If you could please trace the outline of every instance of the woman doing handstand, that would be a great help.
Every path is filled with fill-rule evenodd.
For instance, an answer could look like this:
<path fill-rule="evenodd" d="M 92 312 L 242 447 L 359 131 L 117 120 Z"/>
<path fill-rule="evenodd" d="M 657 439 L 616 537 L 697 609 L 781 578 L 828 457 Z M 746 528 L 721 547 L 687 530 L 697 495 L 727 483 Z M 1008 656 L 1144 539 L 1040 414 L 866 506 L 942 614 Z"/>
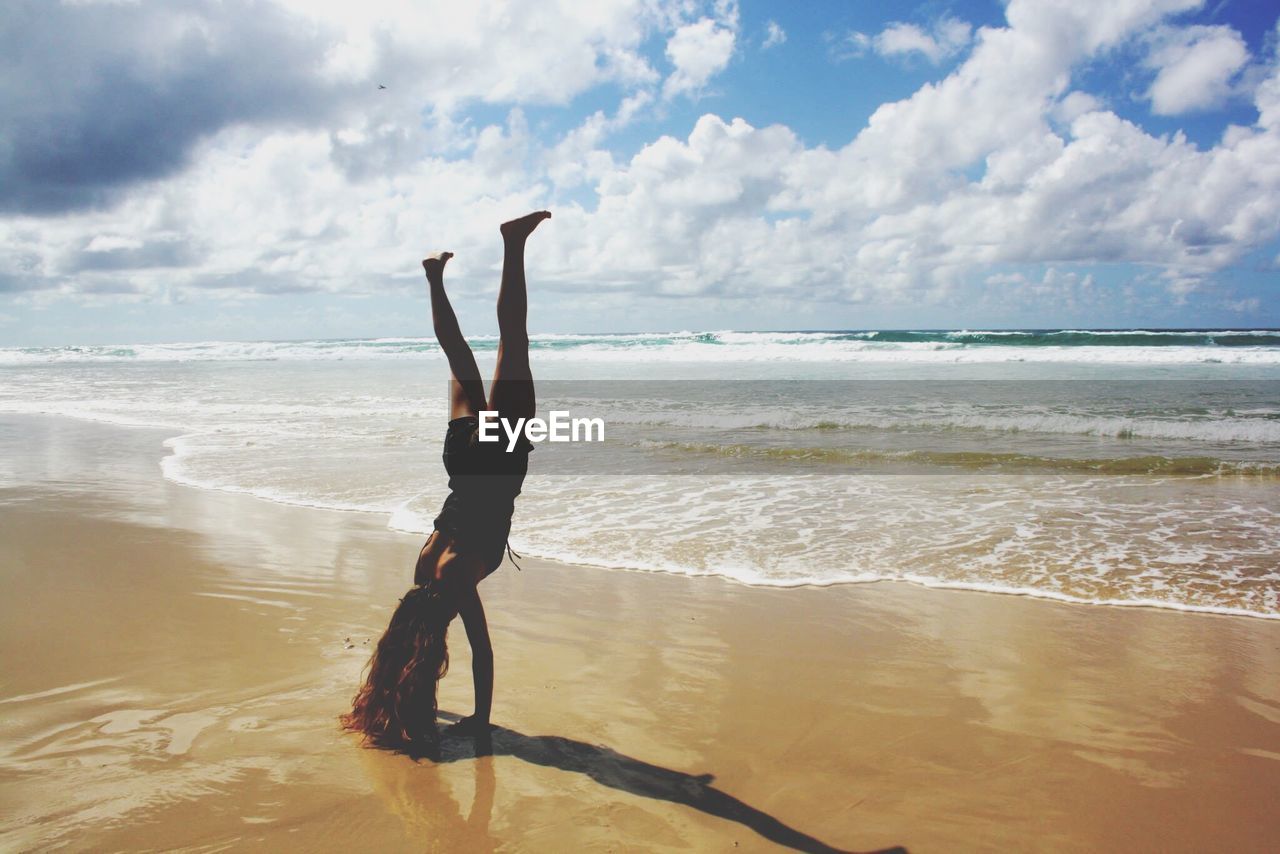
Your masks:
<path fill-rule="evenodd" d="M 535 415 L 535 397 L 529 358 L 524 250 L 526 239 L 550 213 L 542 210 L 503 224 L 504 260 L 497 309 L 500 336 L 495 372 L 487 399 L 475 358 L 460 330 L 443 285 L 443 270 L 452 253 L 437 253 L 422 261 L 429 285 L 435 335 L 450 367 L 450 417 L 442 454 L 451 490 L 418 557 L 412 589 L 402 598 L 372 656 L 365 681 L 342 721 L 344 728 L 362 733 L 368 742 L 380 747 L 407 748 L 436 744 L 436 686 L 449 667 L 445 633 L 454 616 L 460 615 L 473 653 L 475 713 L 459 721 L 450 731 L 471 735 L 488 733 L 493 690 L 493 653 L 477 584 L 499 566 L 506 551 L 514 505 L 526 474 L 531 443 L 523 439 L 510 451 L 506 442 L 478 442 L 478 413 L 487 410 L 512 423 Z"/>

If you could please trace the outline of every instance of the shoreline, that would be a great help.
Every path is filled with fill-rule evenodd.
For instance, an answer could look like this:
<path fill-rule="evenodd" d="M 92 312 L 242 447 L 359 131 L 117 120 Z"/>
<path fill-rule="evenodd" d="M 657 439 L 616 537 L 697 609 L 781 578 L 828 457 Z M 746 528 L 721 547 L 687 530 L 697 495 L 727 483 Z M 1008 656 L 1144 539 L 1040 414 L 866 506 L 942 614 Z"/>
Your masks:
<path fill-rule="evenodd" d="M 623 564 L 609 565 L 558 557 L 531 555 L 542 560 L 597 571 L 619 571 L 633 573 L 652 573 L 702 579 L 714 579 L 752 589 L 823 589 L 874 584 L 903 585 L 924 589 L 1025 598 L 1074 606 L 1172 611 L 1185 614 L 1263 620 L 1280 620 L 1280 612 L 1266 613 L 1230 606 L 1214 606 L 1150 600 L 1089 599 L 1031 587 L 1016 587 L 978 582 L 955 582 L 908 578 L 870 577 L 826 582 L 752 582 L 725 572 L 692 573 L 681 569 L 635 566 Z M 262 494 L 246 488 L 210 486 L 174 474 L 167 462 L 178 457 L 174 442 L 188 436 L 201 434 L 170 426 L 146 426 L 60 413 L 24 413 L 0 412 L 0 419 L 30 420 L 38 423 L 40 419 L 59 419 L 128 430 L 157 431 L 164 433 L 163 452 L 155 462 L 165 481 L 194 490 L 242 496 L 276 505 L 342 513 L 365 514 L 381 522 L 389 533 L 426 537 L 429 532 L 393 525 L 394 519 L 417 495 L 388 510 L 315 503 Z"/>
<path fill-rule="evenodd" d="M 1164 609 L 1081 608 L 1041 599 L 887 584 L 765 588 L 657 572 L 604 572 L 529 558 L 522 573 L 506 565 L 482 586 L 497 658 L 493 755 L 479 755 L 469 740 L 453 741 L 440 764 L 364 749 L 336 728 L 369 652 L 409 579 L 420 536 L 387 530 L 370 514 L 290 506 L 182 486 L 163 479 L 153 456 L 162 432 L 48 421 L 26 437 L 0 434 L 31 452 L 10 464 L 42 467 L 38 485 L 0 488 L 0 533 L 6 569 L 0 632 L 8 664 L 0 693 L 1 846 L 26 849 L 62 844 L 91 848 L 267 846 L 290 850 L 360 846 L 389 850 L 604 849 L 688 850 L 969 849 L 1265 849 L 1280 833 L 1270 795 L 1280 787 L 1280 626 L 1267 620 L 1226 620 Z M 470 711 L 469 649 L 455 625 L 451 674 L 441 683 L 440 708 L 455 715 Z"/>

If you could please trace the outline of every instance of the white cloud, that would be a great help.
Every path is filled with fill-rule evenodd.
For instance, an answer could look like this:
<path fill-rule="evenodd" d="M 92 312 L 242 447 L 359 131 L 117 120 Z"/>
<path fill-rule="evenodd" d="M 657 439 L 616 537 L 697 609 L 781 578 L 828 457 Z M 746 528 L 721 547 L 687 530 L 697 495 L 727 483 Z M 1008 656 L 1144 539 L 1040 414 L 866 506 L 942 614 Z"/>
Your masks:
<path fill-rule="evenodd" d="M 505 105 L 564 104 L 593 87 L 615 83 L 627 91 L 657 85 L 660 78 L 643 54 L 646 41 L 674 29 L 688 9 L 682 0 L 603 0 L 589 4 L 547 3 L 514 14 L 493 3 L 387 0 L 351 3 L 304 0 L 189 0 L 181 4 L 67 5 L 30 0 L 10 0 L 0 38 L 0 137 L 14 144 L 0 146 L 0 210 L 51 213 L 114 202 L 122 192 L 144 181 L 164 178 L 186 167 L 196 146 L 230 126 L 329 128 L 345 142 L 343 156 L 352 175 L 360 175 L 364 160 L 377 169 L 396 168 L 431 148 L 418 117 L 423 113 L 445 120 L 478 101 Z M 686 58 L 683 82 L 698 85 L 710 71 L 695 58 Z"/>
<path fill-rule="evenodd" d="M 1011 0 L 1007 26 L 981 28 L 955 70 L 900 101 L 882 105 L 845 146 L 806 146 L 792 129 L 707 114 L 677 133 L 642 142 L 629 158 L 610 149 L 609 138 L 626 126 L 639 133 L 659 97 L 696 93 L 728 64 L 736 41 L 736 16 L 727 7 L 708 18 L 676 6 L 653 18 L 675 69 L 662 86 L 641 55 L 631 72 L 608 71 L 616 51 L 637 51 L 643 27 L 616 24 L 607 10 L 573 36 L 594 43 L 592 74 L 625 83 L 614 108 L 587 115 L 572 129 L 550 139 L 526 104 L 580 89 L 576 80 L 518 94 L 514 82 L 537 51 L 513 58 L 511 69 L 486 69 L 427 100 L 426 127 L 419 127 L 423 94 L 397 93 L 330 126 L 230 125 L 200 141 L 185 169 L 132 192 L 118 206 L 46 218 L 16 215 L 0 218 L 0 289 L 85 294 L 130 293 L 159 299 L 197 292 L 233 296 L 305 290 L 366 294 L 419 284 L 418 256 L 439 247 L 459 253 L 450 270 L 462 293 L 487 293 L 500 260 L 494 225 L 513 214 L 555 203 L 555 220 L 529 249 L 543 288 L 690 297 L 914 304 L 979 297 L 1089 307 L 1099 298 L 1086 264 L 1139 264 L 1174 297 L 1184 296 L 1213 274 L 1276 236 L 1280 215 L 1280 65 L 1268 64 L 1254 92 L 1258 123 L 1228 131 L 1217 145 L 1202 150 L 1180 137 L 1153 137 L 1074 84 L 1073 70 L 1127 39 L 1142 38 L 1192 0 L 1112 0 L 1088 6 Z M 505 120 L 476 126 L 450 106 L 462 91 L 474 99 L 509 90 Z M 1034 267 L 1036 274 L 992 273 Z M 485 52 L 499 66 L 504 54 Z"/>
<path fill-rule="evenodd" d="M 669 40 L 666 49 L 666 55 L 675 68 L 665 82 L 663 88 L 663 97 L 669 99 L 682 95 L 697 95 L 714 76 L 726 68 L 732 56 L 736 38 L 734 29 L 723 25 L 710 18 L 702 18 L 696 22 L 680 27 Z"/>
<path fill-rule="evenodd" d="M 1091 56 L 1101 50 L 1115 45 L 1169 16 L 1199 8 L 1205 0 L 1095 0 L 1088 2 L 1012 0 L 1005 11 L 1009 28 L 1025 35 L 1049 55 Z"/>
<path fill-rule="evenodd" d="M 862 57 L 872 48 L 873 38 L 865 33 L 857 31 L 851 31 L 836 39 L 833 34 L 829 33 L 825 36 L 831 43 L 829 50 L 831 58 L 836 61 L 843 61 L 849 59 Z"/>
<path fill-rule="evenodd" d="M 1093 311 L 1099 306 L 1102 294 L 1092 273 L 1084 273 L 1074 270 L 1064 270 L 1050 264 L 1038 279 L 1021 272 L 991 274 L 983 280 L 987 286 L 982 295 L 983 301 L 993 305 L 1034 304 L 1046 307 L 1052 306 L 1058 313 L 1076 316 Z"/>
<path fill-rule="evenodd" d="M 849 32 L 834 45 L 833 56 L 839 60 L 864 56 L 870 51 L 887 58 L 904 57 L 919 54 L 935 65 L 958 54 L 972 41 L 973 27 L 969 24 L 948 15 L 935 20 L 928 31 L 915 24 L 895 21 L 875 36 L 856 31 Z"/>
<path fill-rule="evenodd" d="M 600 82 L 613 79 L 624 83 L 651 82 L 656 75 L 637 50 L 648 30 L 669 14 L 667 3 L 626 0 L 580 4 L 548 3 L 512 11 L 492 3 L 459 3 L 448 0 L 362 0 L 358 3 L 305 0 L 274 0 L 300 18 L 339 34 L 327 56 L 326 72 L 386 83 L 390 90 L 412 89 L 418 98 L 425 94 L 430 102 L 450 102 L 475 97 L 494 102 L 561 103 Z"/>
<path fill-rule="evenodd" d="M 762 44 L 762 49 L 768 49 L 786 42 L 787 35 L 784 29 L 774 20 L 769 20 L 766 24 L 766 36 Z"/>
<path fill-rule="evenodd" d="M 1240 314 L 1254 314 L 1261 308 L 1261 300 L 1255 297 L 1236 300 L 1229 300 L 1224 302 L 1223 305 L 1227 310 Z"/>
<path fill-rule="evenodd" d="M 972 26 L 953 17 L 943 17 L 936 21 L 928 32 L 913 24 L 898 22 L 890 25 L 872 40 L 873 49 L 879 54 L 887 57 L 909 55 L 918 52 L 935 65 L 959 53 L 971 40 Z"/>
<path fill-rule="evenodd" d="M 612 268 L 656 288 L 688 290 L 697 281 L 707 293 L 760 293 L 795 280 L 797 264 L 814 296 L 897 299 L 914 292 L 946 293 L 986 266 L 1012 264 L 1138 264 L 1161 268 L 1167 291 L 1181 297 L 1207 276 L 1276 234 L 1280 210 L 1280 136 L 1280 88 L 1275 67 L 1258 90 L 1259 126 L 1232 132 L 1216 147 L 1204 152 L 1180 137 L 1157 138 L 1106 110 L 1096 98 L 1069 89 L 1072 67 L 1188 6 L 1186 0 L 1131 0 L 1086 8 L 1015 1 L 1009 5 L 1010 27 L 981 29 L 972 55 L 945 79 L 876 111 L 866 128 L 843 149 L 803 148 L 785 128 L 759 128 L 704 115 L 686 142 L 663 138 L 601 181 L 599 210 L 612 223 L 585 254 L 607 259 L 604 247 L 618 250 Z M 622 233 L 658 241 L 660 249 L 621 251 Z M 752 150 L 748 167 L 737 153 Z M 965 178 L 976 165 L 982 177 Z"/>
<path fill-rule="evenodd" d="M 1151 49 L 1146 61 L 1148 66 L 1157 70 L 1157 74 L 1147 93 L 1155 113 L 1162 115 L 1177 115 L 1193 111 L 1211 109 L 1221 105 L 1231 92 L 1231 79 L 1249 62 L 1249 53 L 1241 35 L 1229 26 L 1190 26 L 1178 28 L 1161 28 L 1151 37 Z"/>
<path fill-rule="evenodd" d="M 610 134 L 630 124 L 653 100 L 654 96 L 647 91 L 641 91 L 624 99 L 611 119 L 600 110 L 586 118 L 582 124 L 569 132 L 545 153 L 544 160 L 547 176 L 558 189 L 571 189 L 589 181 L 598 180 L 614 166 L 612 153 L 601 147 Z"/>
<path fill-rule="evenodd" d="M 136 238 L 105 234 L 100 234 L 93 237 L 85 248 L 85 252 L 111 252 L 123 249 L 137 249 L 142 247 L 142 242 Z"/>
<path fill-rule="evenodd" d="M 1069 92 L 1061 97 L 1051 110 L 1050 115 L 1053 120 L 1061 123 L 1068 124 L 1081 115 L 1104 108 L 1103 103 L 1098 97 L 1078 90 Z"/>

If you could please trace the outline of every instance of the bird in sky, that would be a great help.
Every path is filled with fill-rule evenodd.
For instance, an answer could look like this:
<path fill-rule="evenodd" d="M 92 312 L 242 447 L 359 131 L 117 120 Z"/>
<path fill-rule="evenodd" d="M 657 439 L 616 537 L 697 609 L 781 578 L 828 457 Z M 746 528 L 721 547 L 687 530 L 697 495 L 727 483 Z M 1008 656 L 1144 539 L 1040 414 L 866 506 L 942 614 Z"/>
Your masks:
<path fill-rule="evenodd" d="M 380 84 L 379 83 L 378 89 L 380 90 L 384 90 L 388 88 L 384 84 Z"/>

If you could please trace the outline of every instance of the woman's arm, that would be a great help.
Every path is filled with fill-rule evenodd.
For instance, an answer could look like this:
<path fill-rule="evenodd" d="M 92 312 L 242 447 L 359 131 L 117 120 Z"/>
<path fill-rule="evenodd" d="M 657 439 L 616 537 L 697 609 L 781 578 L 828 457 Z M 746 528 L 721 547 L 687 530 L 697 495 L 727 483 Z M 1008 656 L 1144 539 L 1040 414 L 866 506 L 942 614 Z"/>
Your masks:
<path fill-rule="evenodd" d="M 459 610 L 472 652 L 472 666 L 475 700 L 475 713 L 459 722 L 459 728 L 471 729 L 470 724 L 476 727 L 475 735 L 487 730 L 492 704 L 493 682 L 493 653 L 483 606 L 476 587 L 469 586 L 462 592 Z"/>

